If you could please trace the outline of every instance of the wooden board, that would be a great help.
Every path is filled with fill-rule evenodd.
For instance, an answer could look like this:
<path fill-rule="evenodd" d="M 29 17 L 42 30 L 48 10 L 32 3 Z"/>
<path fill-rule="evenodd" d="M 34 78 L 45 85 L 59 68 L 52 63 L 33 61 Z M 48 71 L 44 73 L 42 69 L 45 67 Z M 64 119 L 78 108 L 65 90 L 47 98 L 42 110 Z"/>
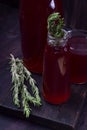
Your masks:
<path fill-rule="evenodd" d="M 31 106 L 32 110 L 30 117 L 27 119 L 25 117 L 21 108 L 19 109 L 15 106 L 14 105 L 12 99 L 12 89 L 11 91 L 12 86 L 11 81 L 10 69 L 9 60 L 2 64 L 4 65 L 0 65 L 0 112 L 4 112 L 3 113 L 8 115 L 9 116 L 16 116 L 14 117 L 23 119 L 32 121 L 49 127 L 54 129 L 65 130 L 71 130 L 75 128 L 77 122 L 83 107 L 86 96 L 87 86 L 87 84 L 81 85 L 72 85 L 72 94 L 70 100 L 66 103 L 59 105 L 52 105 L 44 101 L 43 97 L 42 96 L 42 89 L 41 91 L 42 85 L 42 77 L 41 75 L 33 74 L 33 76 L 37 82 L 39 88 L 42 101 L 42 106 L 40 107 L 35 107 Z"/>

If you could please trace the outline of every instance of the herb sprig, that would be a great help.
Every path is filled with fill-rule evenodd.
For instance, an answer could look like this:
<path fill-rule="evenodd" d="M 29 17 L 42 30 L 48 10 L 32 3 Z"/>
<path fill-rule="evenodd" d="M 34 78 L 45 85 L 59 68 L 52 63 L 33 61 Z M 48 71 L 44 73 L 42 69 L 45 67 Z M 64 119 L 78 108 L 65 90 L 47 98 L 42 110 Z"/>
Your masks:
<path fill-rule="evenodd" d="M 54 13 L 50 14 L 47 20 L 48 26 L 47 27 L 48 31 L 51 35 L 52 36 L 56 38 L 62 38 L 64 35 L 64 31 L 62 30 L 64 26 L 64 18 L 61 18 L 61 16 L 59 12 Z"/>
<path fill-rule="evenodd" d="M 32 77 L 30 71 L 28 70 L 27 69 L 23 64 L 23 61 L 18 58 L 14 58 L 14 57 L 11 53 L 11 62 L 10 60 L 11 70 L 12 81 L 13 87 L 12 86 L 13 94 L 13 102 L 17 107 L 21 107 L 20 106 L 22 103 L 23 110 L 26 117 L 29 117 L 31 110 L 30 105 L 29 107 L 29 103 L 33 103 L 34 105 L 39 106 L 41 105 L 41 99 L 39 95 L 39 91 L 37 85 L 36 86 L 36 82 Z M 26 84 L 25 85 L 25 81 L 28 81 L 29 85 L 30 84 L 32 92 L 33 92 L 33 97 L 28 90 L 28 88 Z M 21 98 L 20 100 L 19 98 L 19 94 Z"/>

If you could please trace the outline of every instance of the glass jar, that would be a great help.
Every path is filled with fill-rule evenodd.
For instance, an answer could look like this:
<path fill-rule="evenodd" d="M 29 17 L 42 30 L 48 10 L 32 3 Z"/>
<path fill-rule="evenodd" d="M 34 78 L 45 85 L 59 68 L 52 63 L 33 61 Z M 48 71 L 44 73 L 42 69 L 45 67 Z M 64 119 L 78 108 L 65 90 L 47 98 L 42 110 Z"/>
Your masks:
<path fill-rule="evenodd" d="M 69 61 L 69 56 L 66 43 L 67 43 L 67 39 L 61 39 L 55 38 L 49 35 L 48 36 L 48 42 L 46 46 L 44 54 L 43 71 L 43 96 L 46 101 L 53 104 L 58 104 L 66 102 L 69 99 L 71 91 L 70 88 L 70 78 Z"/>
<path fill-rule="evenodd" d="M 22 48 L 23 57 L 24 65 L 32 72 L 38 73 L 42 73 L 43 67 L 43 54 L 46 42 L 47 36 L 47 18 L 49 14 L 55 12 L 55 11 L 59 11 L 61 14 L 61 15 L 63 14 L 62 5 L 62 1 L 60 0 L 20 0 L 20 30 L 21 34 Z"/>
<path fill-rule="evenodd" d="M 81 30 L 72 30 L 71 32 L 71 36 L 68 41 L 69 47 L 70 63 L 70 71 L 71 83 L 82 83 L 87 82 L 87 31 Z"/>

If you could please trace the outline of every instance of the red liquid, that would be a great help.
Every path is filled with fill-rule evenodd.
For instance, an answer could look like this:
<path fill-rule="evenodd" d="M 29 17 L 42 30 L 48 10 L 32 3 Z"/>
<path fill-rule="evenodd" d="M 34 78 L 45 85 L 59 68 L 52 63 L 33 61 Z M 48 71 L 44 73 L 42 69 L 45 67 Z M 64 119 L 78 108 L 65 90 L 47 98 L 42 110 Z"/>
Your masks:
<path fill-rule="evenodd" d="M 55 104 L 59 104 L 64 102 L 67 101 L 70 96 L 70 83 L 69 66 L 69 58 L 67 52 L 65 52 L 63 46 L 61 49 L 61 47 L 59 48 L 58 46 L 54 47 L 55 46 L 50 46 L 48 45 L 45 50 L 44 61 L 43 78 L 43 95 L 46 101 L 48 101 L 50 103 Z"/>
<path fill-rule="evenodd" d="M 30 71 L 38 73 L 42 73 L 43 67 L 43 54 L 45 45 L 47 38 L 47 18 L 49 14 L 55 11 L 60 11 L 62 15 L 63 14 L 62 9 L 62 1 L 60 0 L 54 0 L 55 4 L 54 8 L 50 6 L 52 6 L 52 0 L 21 0 L 20 3 L 20 26 L 21 34 L 22 44 L 23 60 L 25 65 Z"/>
<path fill-rule="evenodd" d="M 69 41 L 70 47 L 70 69 L 71 73 L 70 71 L 71 75 L 71 82 L 74 83 L 82 83 L 87 82 L 87 39 L 83 37 L 78 38 L 80 37 L 73 37 L 75 38 L 71 38 Z"/>

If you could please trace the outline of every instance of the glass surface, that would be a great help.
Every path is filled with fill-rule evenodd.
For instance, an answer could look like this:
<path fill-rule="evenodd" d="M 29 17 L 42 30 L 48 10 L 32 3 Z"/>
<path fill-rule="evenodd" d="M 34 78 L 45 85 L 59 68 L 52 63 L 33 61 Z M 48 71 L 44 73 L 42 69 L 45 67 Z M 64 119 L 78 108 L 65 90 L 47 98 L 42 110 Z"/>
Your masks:
<path fill-rule="evenodd" d="M 70 83 L 69 66 L 69 57 L 67 49 L 65 45 L 61 46 L 57 45 L 53 45 L 49 43 L 48 43 L 45 49 L 44 57 L 43 70 L 43 93 L 44 99 L 50 103 L 55 104 L 59 104 L 64 102 L 68 100 L 70 96 Z"/>
<path fill-rule="evenodd" d="M 59 11 L 61 14 L 61 15 L 63 14 L 62 9 L 62 1 L 60 0 L 21 0 L 20 3 L 20 28 L 21 34 L 22 44 L 23 60 L 25 65 L 30 71 L 38 73 L 42 73 L 43 67 L 43 56 L 44 48 L 46 43 L 47 37 L 47 18 L 49 14 L 55 11 Z"/>
<path fill-rule="evenodd" d="M 85 31 L 86 32 L 82 31 L 72 31 L 71 36 L 71 37 L 68 42 L 69 44 L 70 60 L 70 68 L 71 82 L 74 83 L 82 83 L 87 82 L 87 32 Z"/>

